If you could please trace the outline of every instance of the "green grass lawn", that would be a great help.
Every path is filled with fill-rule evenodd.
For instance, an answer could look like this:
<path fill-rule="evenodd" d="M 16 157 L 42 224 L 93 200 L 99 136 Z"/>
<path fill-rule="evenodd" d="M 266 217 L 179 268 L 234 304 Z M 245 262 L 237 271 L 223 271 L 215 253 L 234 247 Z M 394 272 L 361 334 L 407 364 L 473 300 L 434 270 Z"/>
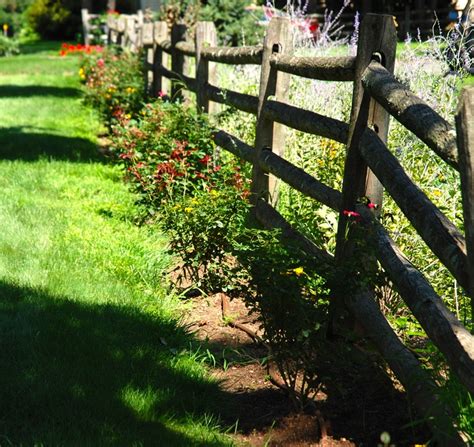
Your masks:
<path fill-rule="evenodd" d="M 61 58 L 48 45 L 27 48 L 26 55 L 0 59 L 0 427 L 0 445 L 47 446 L 141 446 L 214 446 L 229 445 L 230 441 L 217 429 L 216 419 L 225 396 L 209 378 L 190 347 L 191 340 L 179 323 L 180 303 L 168 293 L 163 274 L 169 265 L 163 236 L 154 229 L 135 226 L 132 221 L 134 198 L 121 181 L 121 175 L 117 168 L 103 163 L 97 153 L 95 136 L 100 128 L 96 115 L 81 104 L 76 57 Z"/>

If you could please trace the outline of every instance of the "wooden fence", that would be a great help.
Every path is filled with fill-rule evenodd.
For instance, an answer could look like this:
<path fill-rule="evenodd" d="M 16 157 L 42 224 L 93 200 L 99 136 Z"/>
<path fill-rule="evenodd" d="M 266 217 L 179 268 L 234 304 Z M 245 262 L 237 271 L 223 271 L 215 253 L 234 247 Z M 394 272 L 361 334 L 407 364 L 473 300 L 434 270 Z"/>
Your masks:
<path fill-rule="evenodd" d="M 170 32 L 165 22 L 144 23 L 134 16 L 109 17 L 109 43 L 133 49 L 143 48 L 146 67 L 151 74 L 146 81 L 152 95 L 156 96 L 163 88 L 165 78 L 171 79 L 171 97 L 180 97 L 183 86 L 196 93 L 199 110 L 209 112 L 211 102 L 229 105 L 257 116 L 255 147 L 250 146 L 224 131 L 216 132 L 214 138 L 218 145 L 253 165 L 252 200 L 255 216 L 268 228 L 280 228 L 298 242 L 311 255 L 322 271 L 351 271 L 351 259 L 360 259 L 365 266 L 375 263 L 374 255 L 407 305 L 467 390 L 474 394 L 474 337 L 448 309 L 430 283 L 400 250 L 379 221 L 380 208 L 371 208 L 359 202 L 364 196 L 374 204 L 381 204 L 383 188 L 388 192 L 429 247 L 473 300 L 474 292 L 474 89 L 463 89 L 456 119 L 457 131 L 428 105 L 393 77 L 397 34 L 393 16 L 368 14 L 362 22 L 356 57 L 297 57 L 292 54 L 292 31 L 290 21 L 280 17 L 272 19 L 262 46 L 234 48 L 217 47 L 215 26 L 209 22 L 197 23 L 194 42 L 187 41 L 185 25 L 175 25 Z M 436 385 L 423 369 L 415 355 L 400 340 L 377 305 L 372 287 L 360 283 L 350 296 L 335 296 L 333 300 L 333 320 L 337 325 L 340 308 L 348 310 L 365 330 L 411 397 L 418 409 L 432 427 L 441 445 L 464 445 L 461 436 L 443 426 L 447 411 L 439 396 Z M 439 157 L 461 173 L 465 234 L 459 230 L 410 178 L 386 145 L 390 115 L 394 117 L 421 140 Z M 270 203 L 276 192 L 274 178 L 278 178 L 303 194 L 339 212 L 336 253 L 332 255 L 292 228 Z M 331 139 L 347 145 L 342 191 L 334 190 L 283 158 L 284 137 L 283 126 Z M 353 82 L 352 110 L 349 123 L 344 122 L 287 104 L 289 75 L 331 81 Z M 256 64 L 261 66 L 260 89 L 258 97 L 216 87 L 211 63 Z M 351 231 L 347 234 L 349 211 L 360 213 L 370 251 L 362 252 Z M 195 57 L 196 76 L 192 78 L 183 74 L 185 57 Z M 167 56 L 171 61 L 171 68 L 164 62 Z"/>

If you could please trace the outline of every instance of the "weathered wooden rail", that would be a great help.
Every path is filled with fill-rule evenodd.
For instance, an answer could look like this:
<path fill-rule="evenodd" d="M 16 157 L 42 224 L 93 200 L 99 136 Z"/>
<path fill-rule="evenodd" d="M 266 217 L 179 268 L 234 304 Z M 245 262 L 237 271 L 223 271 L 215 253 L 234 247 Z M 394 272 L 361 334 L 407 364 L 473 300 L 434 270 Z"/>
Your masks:
<path fill-rule="evenodd" d="M 165 78 L 171 79 L 171 97 L 179 97 L 184 87 L 196 93 L 199 111 L 209 112 L 212 102 L 226 104 L 257 116 L 255 145 L 251 146 L 222 130 L 215 133 L 215 143 L 253 165 L 252 199 L 255 215 L 266 227 L 278 227 L 298 241 L 325 273 L 333 271 L 358 272 L 348 259 L 360 259 L 365 268 L 379 261 L 396 289 L 467 390 L 474 394 L 474 337 L 449 310 L 423 274 L 405 257 L 378 220 L 384 188 L 392 197 L 431 250 L 447 268 L 474 302 L 474 88 L 465 89 L 461 96 L 456 130 L 430 107 L 393 77 L 396 42 L 396 32 L 393 16 L 368 14 L 362 23 L 356 57 L 295 57 L 292 52 L 292 30 L 289 21 L 280 17 L 272 19 L 262 46 L 231 48 L 217 46 L 215 29 L 212 23 L 198 23 L 194 44 L 186 40 L 186 28 L 177 24 L 169 33 L 165 23 L 141 23 L 135 18 L 109 18 L 109 42 L 136 50 L 143 47 L 146 68 L 151 74 L 146 76 L 147 89 L 155 97 L 163 88 Z M 413 353 L 401 342 L 376 304 L 373 289 L 365 284 L 355 284 L 352 293 L 333 297 L 332 319 L 336 328 L 340 321 L 341 309 L 348 310 L 360 323 L 413 399 L 417 407 L 431 425 L 440 445 L 464 445 L 460 434 L 446 428 L 446 409 L 440 400 L 436 385 L 428 376 Z M 410 178 L 386 145 L 390 115 L 394 117 L 461 175 L 465 234 L 459 230 Z M 342 191 L 336 191 L 284 159 L 284 142 L 283 125 L 308 133 L 332 139 L 347 145 L 346 161 Z M 277 199 L 276 177 L 307 196 L 339 212 L 339 222 L 335 257 L 291 227 L 272 205 Z M 290 75 L 322 80 L 352 82 L 354 87 L 351 117 L 347 123 L 287 104 Z M 220 88 L 215 85 L 214 63 L 234 64 L 255 64 L 261 66 L 260 89 L 258 97 Z M 347 211 L 360 213 L 368 241 L 376 256 L 361 249 L 348 225 Z M 195 57 L 195 77 L 185 76 L 185 57 Z M 367 198 L 377 209 L 360 204 L 360 198 Z M 169 67 L 165 60 L 167 54 L 171 62 Z"/>

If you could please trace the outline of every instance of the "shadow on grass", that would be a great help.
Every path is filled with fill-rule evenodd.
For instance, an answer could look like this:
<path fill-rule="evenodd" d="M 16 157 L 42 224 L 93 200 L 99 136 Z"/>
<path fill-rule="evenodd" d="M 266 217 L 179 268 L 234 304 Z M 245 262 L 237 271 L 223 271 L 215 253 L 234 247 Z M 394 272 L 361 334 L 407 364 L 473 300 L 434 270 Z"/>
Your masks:
<path fill-rule="evenodd" d="M 20 50 L 22 54 L 33 54 L 50 51 L 55 51 L 59 52 L 61 46 L 61 42 L 57 41 L 37 41 L 39 42 L 34 42 L 27 44 L 21 45 Z"/>
<path fill-rule="evenodd" d="M 35 161 L 41 158 L 50 158 L 58 160 L 67 160 L 77 162 L 102 161 L 102 157 L 96 144 L 87 139 L 74 137 L 69 137 L 47 133 L 43 133 L 41 128 L 29 127 L 0 127 L 0 159 L 31 161 Z"/>
<path fill-rule="evenodd" d="M 217 405 L 223 402 L 223 394 L 214 383 L 210 383 L 188 365 L 171 368 L 173 362 L 185 362 L 178 353 L 187 347 L 190 339 L 173 321 L 146 314 L 137 309 L 108 305 L 86 305 L 52 296 L 40 291 L 0 282 L 0 354 L 2 367 L 0 371 L 0 444 L 13 445 L 103 445 L 222 446 L 222 442 L 214 438 L 203 440 L 173 429 L 186 422 L 191 414 L 197 419 L 217 414 Z M 164 425 L 168 417 L 173 417 L 174 427 Z"/>
<path fill-rule="evenodd" d="M 25 86 L 19 85 L 0 85 L 0 98 L 5 98 L 10 97 L 16 98 L 21 97 L 44 96 L 51 96 L 64 98 L 67 97 L 79 97 L 81 93 L 79 89 L 67 87 L 60 87 L 36 85 Z"/>

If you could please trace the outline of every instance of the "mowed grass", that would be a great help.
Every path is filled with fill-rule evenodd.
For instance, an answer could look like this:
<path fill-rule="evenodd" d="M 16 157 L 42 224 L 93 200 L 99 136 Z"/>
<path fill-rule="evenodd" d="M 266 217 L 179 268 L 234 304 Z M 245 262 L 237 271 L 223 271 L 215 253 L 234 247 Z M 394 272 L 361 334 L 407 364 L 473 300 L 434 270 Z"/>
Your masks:
<path fill-rule="evenodd" d="M 49 48 L 31 48 L 28 55 L 0 59 L 0 440 L 0 446 L 142 446 L 218 446 L 231 444 L 216 425 L 219 409 L 224 407 L 225 397 L 190 350 L 190 338 L 179 323 L 180 304 L 167 290 L 163 274 L 169 265 L 165 250 L 165 240 L 155 229 L 135 226 L 132 221 L 134 198 L 121 181 L 118 169 L 102 162 L 97 154 L 95 136 L 100 126 L 93 112 L 82 106 L 77 78 L 77 58 L 59 58 Z"/>

